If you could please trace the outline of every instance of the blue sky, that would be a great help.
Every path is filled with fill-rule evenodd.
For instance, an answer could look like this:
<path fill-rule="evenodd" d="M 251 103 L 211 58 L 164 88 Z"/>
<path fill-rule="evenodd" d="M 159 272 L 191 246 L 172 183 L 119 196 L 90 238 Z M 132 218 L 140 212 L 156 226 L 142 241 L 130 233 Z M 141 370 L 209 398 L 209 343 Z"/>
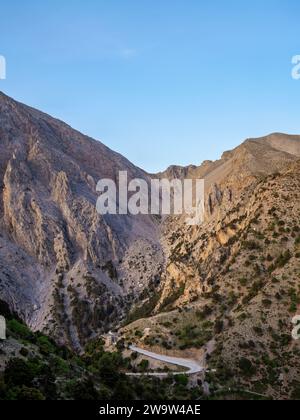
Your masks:
<path fill-rule="evenodd" d="M 260 136 L 272 132 L 300 133 L 300 81 L 291 79 L 292 56 L 300 53 L 300 4 L 298 0 L 254 0 L 250 1 L 232 0 L 88 0 L 43 0 L 14 0 L 1 3 L 0 52 L 7 59 L 7 80 L 0 80 L 0 90 L 15 98 L 64 120 L 79 130 L 100 140 L 113 149 L 119 151 L 136 164 L 153 173 L 172 164 L 199 164 L 206 159 L 217 159 L 223 151 L 232 148 L 248 137 Z"/>

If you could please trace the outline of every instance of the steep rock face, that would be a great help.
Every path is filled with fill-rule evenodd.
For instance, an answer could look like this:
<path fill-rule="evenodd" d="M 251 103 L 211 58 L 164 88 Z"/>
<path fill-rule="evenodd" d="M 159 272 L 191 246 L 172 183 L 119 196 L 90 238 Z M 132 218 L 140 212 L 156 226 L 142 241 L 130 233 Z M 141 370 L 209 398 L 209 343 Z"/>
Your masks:
<path fill-rule="evenodd" d="M 165 274 L 163 278 L 158 300 L 150 318 L 146 320 L 140 319 L 122 331 L 126 340 L 136 342 L 141 346 L 164 348 L 164 352 L 199 350 L 207 352 L 207 369 L 217 369 L 213 375 L 207 374 L 207 381 L 216 396 L 225 389 L 246 390 L 277 399 L 298 398 L 300 367 L 299 359 L 300 341 L 292 338 L 292 320 L 300 311 L 300 290 L 299 286 L 300 270 L 300 160 L 296 160 L 278 172 L 256 178 L 234 198 L 230 206 L 221 206 L 204 225 L 196 227 L 187 227 L 178 220 L 172 223 L 167 221 L 164 238 L 169 248 Z M 137 331 L 144 332 L 146 326 L 148 334 L 142 337 Z"/>
<path fill-rule="evenodd" d="M 198 168 L 190 167 L 182 170 L 187 178 L 205 178 L 205 222 L 200 226 L 191 227 L 186 225 L 184 217 L 170 218 L 166 219 L 163 226 L 164 238 L 168 251 L 168 255 L 161 296 L 156 311 L 164 306 L 164 302 L 170 300 L 170 296 L 176 297 L 182 289 L 182 293 L 177 302 L 190 302 L 208 290 L 213 282 L 215 276 L 229 256 L 230 245 L 235 248 L 237 240 L 237 234 L 244 229 L 247 218 L 245 208 L 249 208 L 249 212 L 261 203 L 256 202 L 252 195 L 254 188 L 269 176 L 284 172 L 300 158 L 300 137 L 277 134 L 274 134 L 260 139 L 249 139 L 232 151 L 225 152 L 220 160 L 215 162 L 206 162 Z M 167 171 L 163 176 L 169 176 Z"/>
<path fill-rule="evenodd" d="M 126 170 L 129 179 L 137 177 L 147 180 L 147 175 L 118 154 L 110 150 L 100 143 L 81 134 L 65 124 L 42 113 L 18 103 L 0 93 L 0 182 L 2 186 L 0 194 L 1 257 L 0 264 L 7 269 L 0 272 L 1 297 L 5 300 L 34 328 L 50 328 L 54 334 L 58 331 L 62 341 L 71 338 L 70 327 L 77 316 L 77 329 L 85 330 L 85 325 L 80 325 L 80 314 L 72 314 L 72 300 L 76 294 L 77 305 L 91 309 L 90 317 L 99 316 L 99 330 L 105 328 L 105 310 L 114 315 L 108 325 L 113 325 L 124 315 L 119 300 L 125 305 L 127 295 L 118 283 L 117 268 L 125 253 L 141 238 L 151 244 L 160 244 L 157 224 L 151 217 L 111 216 L 100 216 L 96 210 L 96 184 L 100 178 L 109 178 L 117 181 L 119 171 Z M 99 287 L 100 298 L 105 292 L 108 296 L 95 309 L 95 298 L 87 293 L 87 280 L 89 276 L 95 284 L 95 288 Z M 141 289 L 145 288 L 156 273 L 147 268 Z M 97 321 L 89 333 L 97 332 Z M 103 308 L 103 319 L 98 315 Z M 107 305 L 117 306 L 107 310 Z M 123 275 L 126 284 L 127 271 Z M 131 299 L 139 298 L 135 294 Z M 87 338 L 85 333 L 82 341 Z M 80 286 L 75 287 L 72 282 Z"/>

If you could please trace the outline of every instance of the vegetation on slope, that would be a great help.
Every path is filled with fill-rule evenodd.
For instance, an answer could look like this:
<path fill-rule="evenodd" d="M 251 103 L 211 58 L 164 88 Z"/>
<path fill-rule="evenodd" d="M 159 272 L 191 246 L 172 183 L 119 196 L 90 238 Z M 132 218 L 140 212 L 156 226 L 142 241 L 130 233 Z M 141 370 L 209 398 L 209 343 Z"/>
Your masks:
<path fill-rule="evenodd" d="M 40 333 L 33 333 L 21 322 L 6 312 L 7 317 L 7 327 L 8 339 L 0 343 L 0 400 L 55 400 L 59 399 L 78 400 L 100 400 L 104 399 L 121 400 L 146 399 L 159 400 L 200 398 L 202 394 L 202 386 L 190 387 L 185 375 L 163 379 L 146 377 L 135 378 L 126 376 L 125 372 L 131 369 L 131 359 L 122 357 L 122 343 L 117 347 L 115 352 L 111 353 L 104 351 L 102 339 L 95 339 L 86 346 L 85 352 L 81 357 L 75 354 L 65 347 L 59 347 L 48 337 Z M 140 370 L 148 370 L 145 361 L 140 365 Z"/>

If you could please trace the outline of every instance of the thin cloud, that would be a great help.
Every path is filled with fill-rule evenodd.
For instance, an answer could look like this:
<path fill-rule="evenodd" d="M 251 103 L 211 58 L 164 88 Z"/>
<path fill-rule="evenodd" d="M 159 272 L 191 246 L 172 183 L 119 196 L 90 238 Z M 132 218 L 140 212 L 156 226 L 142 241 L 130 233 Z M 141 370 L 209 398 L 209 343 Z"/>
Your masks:
<path fill-rule="evenodd" d="M 137 55 L 137 51 L 138 50 L 129 48 L 125 48 L 120 51 L 120 56 L 125 59 L 129 59 L 135 57 Z"/>

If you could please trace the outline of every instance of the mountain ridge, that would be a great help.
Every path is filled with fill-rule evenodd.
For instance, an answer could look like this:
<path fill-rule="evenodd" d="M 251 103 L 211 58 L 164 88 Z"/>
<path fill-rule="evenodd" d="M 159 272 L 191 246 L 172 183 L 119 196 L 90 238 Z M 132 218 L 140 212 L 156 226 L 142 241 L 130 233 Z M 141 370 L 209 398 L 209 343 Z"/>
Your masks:
<path fill-rule="evenodd" d="M 129 179 L 139 177 L 150 183 L 151 176 L 99 142 L 84 135 L 58 120 L 0 94 L 0 293 L 0 297 L 32 328 L 49 334 L 59 344 L 66 344 L 80 353 L 88 341 L 115 328 L 126 341 L 149 347 L 172 348 L 182 351 L 206 351 L 208 367 L 218 367 L 222 375 L 212 379 L 215 387 L 229 386 L 235 377 L 240 377 L 244 386 L 255 388 L 254 383 L 264 380 L 258 370 L 266 371 L 261 363 L 255 371 L 255 353 L 261 358 L 263 347 L 271 360 L 277 357 L 288 371 L 286 387 L 297 381 L 300 369 L 294 355 L 300 344 L 287 339 L 289 318 L 299 309 L 300 297 L 297 282 L 300 274 L 299 259 L 299 215 L 298 201 L 300 188 L 300 136 L 276 133 L 257 139 L 248 139 L 216 161 L 205 161 L 199 166 L 179 167 L 175 165 L 154 177 L 183 178 L 205 178 L 205 216 L 203 225 L 191 227 L 185 224 L 185 216 L 154 217 L 150 216 L 100 216 L 96 210 L 96 182 L 103 177 L 117 181 L 119 170 L 128 170 Z M 275 397 L 279 395 L 276 381 L 269 381 L 265 391 Z M 244 360 L 233 360 L 232 355 L 237 347 L 241 348 Z M 281 361 L 280 353 L 287 353 L 287 360 Z M 260 343 L 253 347 L 254 337 Z M 279 368 L 274 369 L 273 375 L 279 374 Z M 277 334 L 279 343 L 273 343 Z"/>

